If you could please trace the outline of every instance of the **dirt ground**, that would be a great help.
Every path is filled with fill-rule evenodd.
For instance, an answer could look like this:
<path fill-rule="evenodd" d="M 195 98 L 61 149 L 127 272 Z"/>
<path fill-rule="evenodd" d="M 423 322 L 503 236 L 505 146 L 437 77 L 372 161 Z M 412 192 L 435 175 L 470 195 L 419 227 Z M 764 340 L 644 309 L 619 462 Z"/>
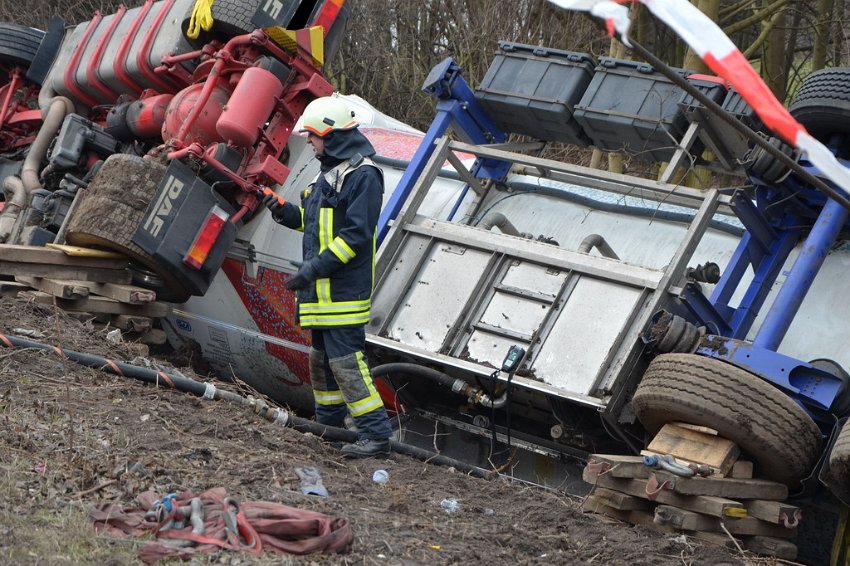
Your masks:
<path fill-rule="evenodd" d="M 0 348 L 0 564 L 135 564 L 143 540 L 96 534 L 86 515 L 97 504 L 137 505 L 134 498 L 147 489 L 165 493 L 221 487 L 240 501 L 269 501 L 349 519 L 355 537 L 348 553 L 340 555 L 254 556 L 230 551 L 190 559 L 193 564 L 570 564 L 576 563 L 670 565 L 775 564 L 780 562 L 697 541 L 688 537 L 665 535 L 579 512 L 580 499 L 501 478 L 484 480 L 397 454 L 385 460 L 346 461 L 319 438 L 261 420 L 246 409 L 223 401 L 210 401 L 75 364 L 45 350 Z M 56 309 L 0 298 L 0 333 L 14 337 L 29 329 L 41 333 L 28 339 L 117 360 L 148 361 L 171 367 L 164 359 L 150 357 L 145 346 L 135 344 L 109 345 L 104 330 L 98 331 Z M 294 469 L 305 465 L 318 468 L 329 497 L 302 494 Z M 439 505 L 443 499 L 456 499 L 461 506 L 450 515 Z M 378 468 L 387 470 L 390 480 L 382 486 L 371 479 Z M 188 377 L 207 381 L 188 368 L 179 368 Z M 236 384 L 217 383 L 220 387 L 240 392 Z"/>

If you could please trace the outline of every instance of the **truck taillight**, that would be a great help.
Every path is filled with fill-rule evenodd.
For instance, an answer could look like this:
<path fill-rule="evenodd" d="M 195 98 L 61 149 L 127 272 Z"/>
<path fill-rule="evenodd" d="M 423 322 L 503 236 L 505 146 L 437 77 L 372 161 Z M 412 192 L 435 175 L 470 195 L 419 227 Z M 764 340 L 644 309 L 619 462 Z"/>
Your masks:
<path fill-rule="evenodd" d="M 201 228 L 198 232 L 188 252 L 183 258 L 183 262 L 190 267 L 194 269 L 201 269 L 210 252 L 229 217 L 229 216 L 223 209 L 216 205 L 214 205 Z"/>

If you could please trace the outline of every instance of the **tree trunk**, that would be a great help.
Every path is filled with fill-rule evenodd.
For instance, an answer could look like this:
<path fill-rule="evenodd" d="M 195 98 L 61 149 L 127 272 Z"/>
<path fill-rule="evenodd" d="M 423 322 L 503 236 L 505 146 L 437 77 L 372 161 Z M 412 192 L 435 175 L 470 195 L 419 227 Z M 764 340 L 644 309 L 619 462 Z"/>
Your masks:
<path fill-rule="evenodd" d="M 830 21 L 832 14 L 833 0 L 817 0 L 816 15 L 817 19 L 815 23 L 814 34 L 814 41 L 812 57 L 812 71 L 823 69 L 826 65 L 827 55 L 827 51 L 829 43 L 830 27 Z"/>
<path fill-rule="evenodd" d="M 707 65 L 701 59 L 697 53 L 690 48 L 687 48 L 682 65 L 683 69 L 688 69 L 703 73 L 709 72 Z M 720 0 L 692 0 L 692 3 L 697 6 L 699 10 L 709 17 L 713 21 L 718 21 L 720 5 Z"/>
<path fill-rule="evenodd" d="M 763 48 L 762 75 L 766 83 L 776 97 L 781 101 L 785 100 L 787 78 L 785 71 L 785 8 L 783 7 L 772 16 L 766 24 L 771 26 Z M 764 4 L 766 9 L 771 4 L 770 0 L 765 0 Z"/>

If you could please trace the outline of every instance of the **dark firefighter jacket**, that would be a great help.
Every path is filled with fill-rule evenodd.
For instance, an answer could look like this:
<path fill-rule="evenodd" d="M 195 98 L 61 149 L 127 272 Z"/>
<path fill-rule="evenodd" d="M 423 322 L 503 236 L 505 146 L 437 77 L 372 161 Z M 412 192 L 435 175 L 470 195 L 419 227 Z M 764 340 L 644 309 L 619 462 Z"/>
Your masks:
<path fill-rule="evenodd" d="M 310 262 L 318 278 L 314 283 L 298 291 L 298 307 L 299 321 L 302 327 L 319 328 L 356 326 L 365 324 L 369 321 L 373 286 L 377 225 L 383 197 L 383 173 L 366 158 L 355 166 L 348 160 L 326 173 L 319 175 L 300 207 L 287 202 L 274 219 L 285 226 L 304 232 L 302 248 L 304 263 Z M 336 180 L 337 190 L 328 180 Z"/>

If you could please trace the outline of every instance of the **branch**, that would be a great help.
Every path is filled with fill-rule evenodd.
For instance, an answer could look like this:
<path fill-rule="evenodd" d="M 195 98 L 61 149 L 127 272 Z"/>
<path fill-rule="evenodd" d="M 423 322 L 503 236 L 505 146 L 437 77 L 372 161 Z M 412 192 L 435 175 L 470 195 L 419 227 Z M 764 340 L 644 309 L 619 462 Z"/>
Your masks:
<path fill-rule="evenodd" d="M 790 3 L 793 0 L 775 0 L 777 1 L 762 10 L 747 18 L 736 23 L 732 24 L 723 30 L 726 35 L 729 36 L 745 29 L 759 22 L 767 19 Z"/>
<path fill-rule="evenodd" d="M 771 31 L 775 26 L 780 14 L 778 11 L 762 26 L 762 29 L 759 35 L 753 42 L 743 53 L 744 57 L 748 59 L 757 51 L 760 49 L 767 39 Z"/>

